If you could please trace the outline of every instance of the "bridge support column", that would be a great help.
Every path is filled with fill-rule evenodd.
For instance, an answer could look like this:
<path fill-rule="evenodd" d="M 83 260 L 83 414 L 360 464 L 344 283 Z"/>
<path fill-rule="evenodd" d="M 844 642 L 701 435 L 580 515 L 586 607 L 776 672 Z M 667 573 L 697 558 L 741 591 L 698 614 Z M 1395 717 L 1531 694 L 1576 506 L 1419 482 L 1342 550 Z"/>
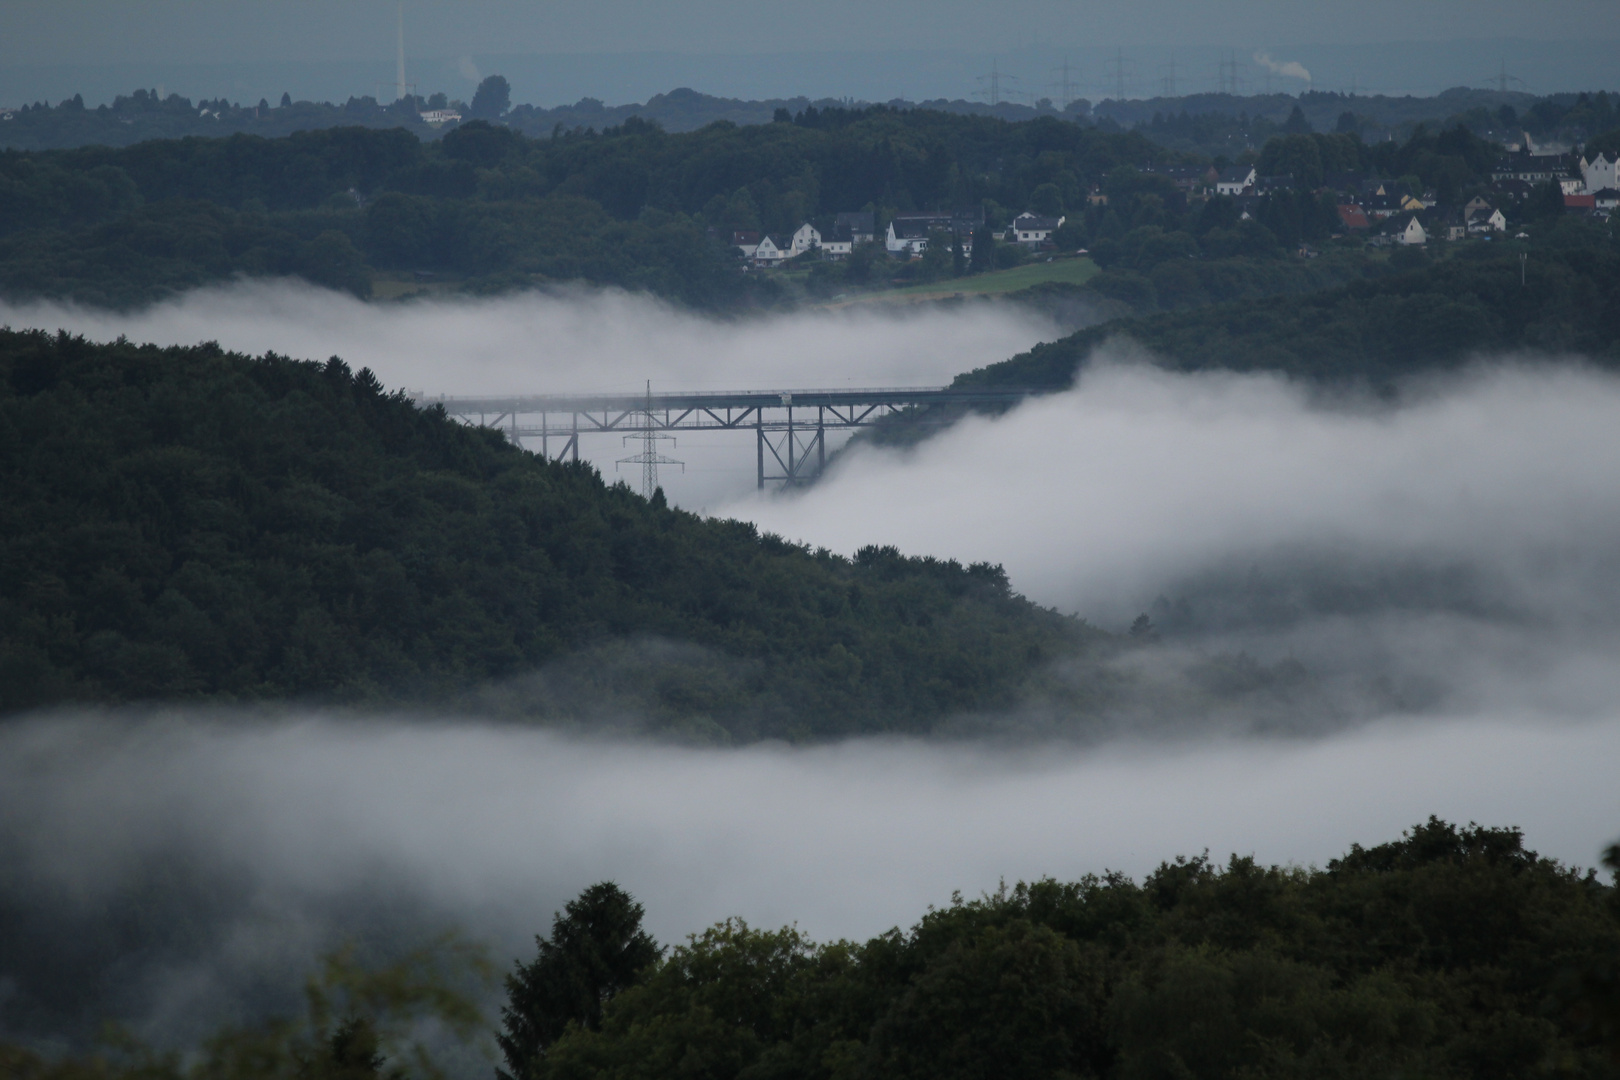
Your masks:
<path fill-rule="evenodd" d="M 765 448 L 765 438 L 762 423 L 756 422 L 755 426 L 756 434 L 757 462 L 757 484 L 758 490 L 763 491 L 765 486 L 765 460 L 764 456 Z"/>

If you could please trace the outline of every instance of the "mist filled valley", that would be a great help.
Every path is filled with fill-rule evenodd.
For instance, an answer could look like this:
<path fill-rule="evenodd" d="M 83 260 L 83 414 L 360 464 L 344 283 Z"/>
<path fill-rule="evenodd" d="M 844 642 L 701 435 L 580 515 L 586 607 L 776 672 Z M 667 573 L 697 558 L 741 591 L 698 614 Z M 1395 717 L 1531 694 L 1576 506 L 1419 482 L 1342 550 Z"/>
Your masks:
<path fill-rule="evenodd" d="M 1250 112 L 1157 114 L 1132 128 L 1077 108 L 951 109 L 846 102 L 670 131 L 634 114 L 601 131 L 517 125 L 504 78 L 481 76 L 473 105 L 430 109 L 405 89 L 396 104 L 355 106 L 220 108 L 247 133 L 174 139 L 76 144 L 70 105 L 18 113 L 62 149 L 9 151 L 0 162 L 0 1068 L 4 1080 L 468 1080 L 875 1078 L 1613 1077 L 1620 1066 L 1620 801 L 1620 221 L 1603 191 L 1620 146 L 1612 97 L 1471 92 L 1374 109 L 1354 94 L 1257 95 Z"/>
<path fill-rule="evenodd" d="M 648 929 L 666 943 L 732 916 L 762 928 L 794 923 L 811 939 L 864 938 L 1001 883 L 1119 871 L 1140 878 L 1173 854 L 1238 852 L 1267 864 L 1322 865 L 1361 839 L 1391 837 L 1424 818 L 1516 824 L 1540 853 L 1589 866 L 1614 829 L 1609 765 L 1620 750 L 1616 648 L 1620 379 L 1576 360 L 1483 359 L 1462 372 L 1411 381 L 1396 399 L 1317 389 L 1268 374 L 1172 373 L 1124 343 L 1094 356 L 1073 389 L 958 423 L 909 448 L 853 443 L 808 490 L 759 496 L 748 468 L 669 492 L 708 503 L 706 522 L 734 518 L 859 576 L 918 557 L 1004 567 L 1009 590 L 1078 623 L 1050 627 L 1016 680 L 829 720 L 825 654 L 805 669 L 760 654 L 745 673 L 724 636 L 683 646 L 678 622 L 617 649 L 598 637 L 458 688 L 429 677 L 408 701 L 328 683 L 326 706 L 287 706 L 250 683 L 183 682 L 168 690 L 123 689 L 90 644 L 84 678 L 56 705 L 11 719 L 3 732 L 7 935 L 7 1021 L 31 1039 L 84 1039 L 109 1014 L 161 1045 L 187 1045 L 260 1010 L 289 1011 L 312 957 L 352 940 L 382 959 L 452 928 L 511 957 L 584 884 L 615 880 L 646 904 Z M 305 289 L 255 288 L 191 296 L 139 314 L 13 307 L 7 321 L 177 344 L 205 335 L 249 352 L 292 352 L 319 336 L 361 361 L 390 389 L 593 388 L 637 373 L 697 385 L 929 381 L 1034 343 L 1040 322 L 1004 308 L 708 321 L 618 294 L 416 305 L 396 312 Z M 58 354 L 50 380 L 94 385 L 71 341 L 13 340 L 13 385 L 46 369 L 25 354 Z M 130 705 L 86 710 L 71 700 L 111 690 Z M 609 481 L 619 445 L 583 446 Z M 625 346 L 630 337 L 664 343 L 646 362 Z M 203 386 L 189 410 L 240 395 Z M 715 678 L 734 689 L 729 702 L 692 687 Z M 207 528 L 179 505 L 171 528 Z M 747 358 L 776 341 L 790 342 L 757 367 Z M 203 350 L 197 377 L 222 354 Z"/>

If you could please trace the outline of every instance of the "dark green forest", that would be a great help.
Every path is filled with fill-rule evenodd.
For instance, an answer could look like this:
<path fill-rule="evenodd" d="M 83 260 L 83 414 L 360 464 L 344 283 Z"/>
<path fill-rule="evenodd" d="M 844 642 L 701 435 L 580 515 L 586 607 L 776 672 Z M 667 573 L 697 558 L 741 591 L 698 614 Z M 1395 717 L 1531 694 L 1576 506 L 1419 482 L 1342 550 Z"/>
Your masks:
<path fill-rule="evenodd" d="M 1350 171 L 1387 178 L 1397 190 L 1434 190 L 1449 201 L 1485 192 L 1496 147 L 1459 126 L 1439 132 L 1419 128 L 1406 142 L 1363 143 L 1356 134 L 1287 134 L 1266 144 L 1259 167 L 1293 175 L 1296 185 L 1261 197 L 1247 219 L 1231 200 L 1191 201 L 1152 166 L 1205 160 L 1164 150 L 1139 134 L 1103 131 L 1047 116 L 1018 124 L 987 116 L 876 107 L 806 109 L 764 125 L 715 124 L 677 135 L 635 117 L 601 131 L 562 128 L 538 138 L 484 120 L 467 123 L 431 142 L 404 128 L 335 127 L 272 138 L 246 134 L 0 155 L 0 292 L 13 297 L 56 297 L 122 308 L 235 276 L 293 276 L 367 297 L 381 277 L 397 292 L 446 286 L 483 292 L 577 280 L 646 291 L 704 310 L 729 311 L 781 303 L 785 289 L 776 275 L 746 272 L 728 238 L 734 229 L 785 233 L 810 220 L 827 232 L 836 211 L 874 209 L 880 224 L 898 210 L 982 207 L 988 230 L 1026 209 L 1070 218 L 1056 238 L 1063 250 L 1088 246 L 1105 273 L 1090 290 L 1138 312 L 1196 306 L 1231 299 L 1306 292 L 1362 277 L 1383 265 L 1353 246 L 1306 265 L 1292 255 L 1299 243 L 1325 244 L 1340 228 L 1331 197 L 1310 193 L 1329 174 Z M 1023 248 L 977 237 L 972 265 L 909 266 L 870 252 L 811 274 L 812 296 L 926 274 L 974 272 L 1027 259 Z"/>
<path fill-rule="evenodd" d="M 1468 256 L 1429 262 L 1420 255 L 1404 270 L 1303 296 L 1259 299 L 1108 322 L 957 378 L 956 386 L 1007 385 L 1066 388 L 1087 358 L 1105 341 L 1126 340 L 1147 349 L 1156 361 L 1177 370 L 1274 371 L 1322 383 L 1359 384 L 1387 392 L 1405 378 L 1455 368 L 1474 358 L 1521 351 L 1541 356 L 1578 355 L 1604 366 L 1620 365 L 1620 243 L 1612 230 L 1569 222 L 1545 244 L 1478 248 Z"/>
<path fill-rule="evenodd" d="M 1166 155 L 1140 136 L 1105 133 L 1050 118 L 1025 123 L 878 106 L 863 110 L 808 110 L 785 122 L 739 127 L 724 121 L 678 136 L 635 118 L 603 131 L 569 130 L 538 139 L 484 121 L 465 124 L 433 143 L 402 129 L 333 128 L 270 139 L 250 135 L 148 142 L 129 147 L 0 154 L 0 289 L 11 296 L 59 296 L 102 305 L 137 305 L 188 287 L 237 275 L 294 275 L 364 296 L 377 272 L 426 283 L 447 279 L 481 290 L 573 280 L 648 290 L 699 308 L 722 309 L 772 301 L 776 283 L 745 274 L 728 239 L 733 228 L 790 232 L 805 220 L 828 222 L 837 211 L 994 204 L 1003 218 L 1021 211 L 1043 184 L 1078 206 L 1087 187 L 1120 164 L 1158 161 Z"/>
<path fill-rule="evenodd" d="M 864 942 L 815 943 L 793 927 L 763 931 L 731 919 L 666 950 L 642 931 L 643 907 L 613 883 L 594 884 L 556 915 L 533 956 L 510 971 L 498 1031 L 500 1077 L 515 1080 L 695 1077 L 704 1080 L 864 1080 L 868 1078 L 1075 1080 L 1414 1077 L 1442 1080 L 1518 1080 L 1525 1077 L 1608 1078 L 1620 1074 L 1620 906 L 1614 885 L 1530 851 L 1516 828 L 1458 827 L 1432 818 L 1392 842 L 1352 849 L 1323 868 L 1265 866 L 1250 857 L 1177 857 L 1137 882 L 1120 873 L 1031 882 L 929 911 L 908 930 L 893 929 Z M 20 1047 L 0 1048 L 0 1064 L 14 1080 L 366 1080 L 436 1075 L 409 1047 L 412 1020 L 437 1016 L 462 1040 L 474 1036 L 473 1009 L 440 967 L 414 956 L 376 973 L 357 972 L 339 956 L 311 986 L 309 1018 L 225 1031 L 185 1059 L 128 1043 L 85 1057 L 48 1058 Z"/>
<path fill-rule="evenodd" d="M 476 689 L 482 709 L 563 721 L 594 709 L 644 714 L 655 726 L 693 738 L 824 737 L 861 731 L 922 730 L 952 713 L 1007 707 L 1039 680 L 1051 661 L 1112 640 L 1075 619 L 1035 606 L 1011 591 L 1000 567 L 903 557 L 892 548 L 867 547 L 852 560 L 791 544 L 742 522 L 704 519 L 605 482 L 591 467 L 547 461 L 382 389 L 370 372 L 270 355 L 255 360 L 207 346 L 183 349 L 91 344 L 68 336 L 0 332 L 0 705 L 7 712 L 73 702 L 310 700 L 357 705 L 463 702 Z M 563 674 L 531 681 L 559 663 Z"/>

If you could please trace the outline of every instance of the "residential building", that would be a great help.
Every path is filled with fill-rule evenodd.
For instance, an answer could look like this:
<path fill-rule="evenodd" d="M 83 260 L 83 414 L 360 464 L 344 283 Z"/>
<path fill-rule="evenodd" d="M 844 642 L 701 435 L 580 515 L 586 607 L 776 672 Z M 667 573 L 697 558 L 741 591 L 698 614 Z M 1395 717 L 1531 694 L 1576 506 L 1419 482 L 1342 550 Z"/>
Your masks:
<path fill-rule="evenodd" d="M 739 231 L 732 232 L 730 243 L 734 246 L 738 247 L 745 259 L 752 259 L 761 241 L 761 234 L 756 231 Z"/>
<path fill-rule="evenodd" d="M 1370 229 L 1372 224 L 1362 207 L 1352 204 L 1339 204 L 1337 209 L 1340 220 L 1347 231 L 1362 231 Z"/>
<path fill-rule="evenodd" d="M 1616 176 L 1620 169 L 1620 152 L 1613 161 L 1602 154 L 1598 154 L 1589 162 L 1583 155 L 1579 161 L 1579 167 L 1583 180 L 1585 189 L 1589 192 L 1596 192 L 1608 189 L 1620 189 L 1620 176 Z"/>
<path fill-rule="evenodd" d="M 1232 166 L 1220 171 L 1215 186 L 1218 195 L 1238 195 L 1254 185 L 1256 178 L 1254 166 Z"/>
<path fill-rule="evenodd" d="M 791 244 L 786 239 L 767 235 L 761 238 L 753 257 L 756 264 L 763 267 L 775 266 L 779 264 L 791 255 Z"/>
<path fill-rule="evenodd" d="M 1469 210 L 1465 208 L 1465 223 L 1469 234 L 1480 234 L 1490 232 L 1505 232 L 1507 226 L 1505 216 L 1498 210 L 1487 205 Z M 1482 201 L 1476 198 L 1469 205 Z"/>
<path fill-rule="evenodd" d="M 1009 231 L 1013 240 L 1018 243 L 1033 247 L 1049 241 L 1052 235 L 1066 220 L 1065 215 L 1054 218 L 1039 216 L 1027 212 L 1016 217 L 1010 227 Z"/>
<path fill-rule="evenodd" d="M 1564 181 L 1571 178 L 1572 171 L 1579 172 L 1579 163 L 1567 154 L 1533 154 L 1525 151 L 1499 158 L 1492 170 L 1492 180 L 1519 180 L 1533 185 L 1552 180 Z"/>
<path fill-rule="evenodd" d="M 834 225 L 835 234 L 839 229 L 848 229 L 853 243 L 872 243 L 876 237 L 875 221 L 876 215 L 874 211 L 849 211 L 836 214 Z"/>
<path fill-rule="evenodd" d="M 898 215 L 889 223 L 885 240 L 885 248 L 892 255 L 919 256 L 926 248 L 931 227 L 929 220 L 903 219 Z"/>
<path fill-rule="evenodd" d="M 1427 241 L 1428 235 L 1417 214 L 1409 214 L 1389 219 L 1380 229 L 1380 234 L 1394 242 L 1406 245 L 1424 245 Z"/>
<path fill-rule="evenodd" d="M 821 245 L 821 233 L 811 224 L 805 221 L 792 236 L 790 248 L 792 256 L 797 256 Z"/>
<path fill-rule="evenodd" d="M 839 225 L 834 228 L 833 232 L 821 240 L 820 247 L 823 256 L 834 259 L 846 258 L 851 254 L 856 241 L 853 233 L 848 225 Z"/>

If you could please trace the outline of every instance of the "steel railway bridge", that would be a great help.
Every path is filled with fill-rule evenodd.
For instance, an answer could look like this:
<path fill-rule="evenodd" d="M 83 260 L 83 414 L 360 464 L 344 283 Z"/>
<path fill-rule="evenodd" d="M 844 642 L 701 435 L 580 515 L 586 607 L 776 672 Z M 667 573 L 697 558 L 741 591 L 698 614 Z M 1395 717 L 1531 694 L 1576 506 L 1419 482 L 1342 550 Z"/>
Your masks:
<path fill-rule="evenodd" d="M 959 414 L 959 410 L 937 406 L 1012 405 L 1037 391 L 1007 388 L 975 390 L 932 387 L 721 392 L 684 392 L 619 395 L 549 395 L 506 397 L 417 397 L 421 406 L 441 405 L 448 414 L 464 422 L 504 430 L 513 441 L 538 440 L 542 456 L 578 460 L 581 436 L 591 434 L 656 436 L 679 431 L 754 431 L 756 438 L 757 482 L 761 490 L 770 482 L 786 487 L 809 482 L 827 463 L 826 432 L 870 426 L 882 418 L 915 410 L 915 423 L 945 423 Z"/>

